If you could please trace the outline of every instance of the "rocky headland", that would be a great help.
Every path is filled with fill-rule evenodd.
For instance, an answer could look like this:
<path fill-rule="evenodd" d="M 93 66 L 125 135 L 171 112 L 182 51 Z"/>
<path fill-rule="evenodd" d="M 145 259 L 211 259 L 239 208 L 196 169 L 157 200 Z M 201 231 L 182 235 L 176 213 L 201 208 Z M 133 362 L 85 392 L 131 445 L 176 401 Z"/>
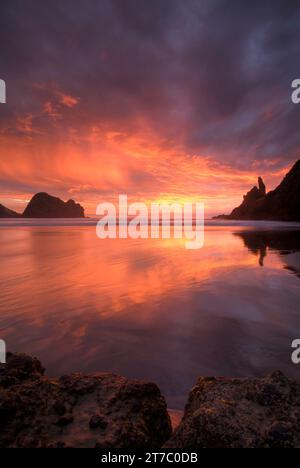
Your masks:
<path fill-rule="evenodd" d="M 171 438 L 165 446 L 169 448 L 289 448 L 300 447 L 300 384 L 285 377 L 281 372 L 278 371 L 264 378 L 234 378 L 200 378 L 193 389 L 191 390 L 183 419 Z"/>
<path fill-rule="evenodd" d="M 280 371 L 261 379 L 200 378 L 190 393 L 183 418 L 173 433 L 166 403 L 157 386 L 150 382 L 129 379 L 111 374 L 84 375 L 78 373 L 55 379 L 46 377 L 42 365 L 37 359 L 24 355 L 8 354 L 7 365 L 0 365 L 0 447 L 50 447 L 141 448 L 145 449 L 170 448 L 213 448 L 262 447 L 266 448 L 285 447 L 300 447 L 300 384 L 287 379 Z"/>
<path fill-rule="evenodd" d="M 73 200 L 65 202 L 58 198 L 42 192 L 33 196 L 22 214 L 20 214 L 8 209 L 2 205 L 0 205 L 0 218 L 70 218 L 85 218 L 84 208 Z"/>
<path fill-rule="evenodd" d="M 244 197 L 242 204 L 236 208 L 228 215 L 221 215 L 214 218 L 215 219 L 242 220 L 261 220 L 284 221 L 289 221 L 300 222 L 300 160 L 298 160 L 276 189 L 267 193 L 265 185 L 261 176 L 258 180 L 258 186 L 253 187 Z"/>
<path fill-rule="evenodd" d="M 14 218 L 21 217 L 21 215 L 12 210 L 11 210 L 7 208 L 1 204 L 0 205 L 0 218 Z"/>
<path fill-rule="evenodd" d="M 51 196 L 46 193 L 37 193 L 31 200 L 23 213 L 23 217 L 30 218 L 84 218 L 84 209 L 78 204 L 74 200 L 70 200 L 64 203 L 61 199 Z"/>

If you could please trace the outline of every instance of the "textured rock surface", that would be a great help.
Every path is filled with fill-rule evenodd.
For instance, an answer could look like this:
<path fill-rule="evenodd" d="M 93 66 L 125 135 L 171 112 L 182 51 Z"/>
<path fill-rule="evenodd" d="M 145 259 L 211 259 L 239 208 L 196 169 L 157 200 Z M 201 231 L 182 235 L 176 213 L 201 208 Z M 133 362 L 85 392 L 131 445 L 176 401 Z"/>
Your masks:
<path fill-rule="evenodd" d="M 280 185 L 273 191 L 266 194 L 266 189 L 262 179 L 258 179 L 258 187 L 254 187 L 248 194 L 244 196 L 244 201 L 240 206 L 234 209 L 230 215 L 222 215 L 215 218 L 218 219 L 255 220 L 270 220 L 293 221 L 300 221 L 300 160 L 295 163 L 291 170 L 286 176 Z"/>
<path fill-rule="evenodd" d="M 148 382 L 131 380 L 111 374 L 86 375 L 75 374 L 55 379 L 51 379 L 43 376 L 44 371 L 39 361 L 24 355 L 9 355 L 7 365 L 0 366 L 0 447 L 94 447 L 117 448 L 158 448 L 171 436 L 171 426 L 165 402 L 156 385 Z"/>
<path fill-rule="evenodd" d="M 6 365 L 0 365 L 0 447 L 79 447 L 159 449 L 163 444 L 165 448 L 257 448 L 281 448 L 300 447 L 300 383 L 289 380 L 280 371 L 262 379 L 200 378 L 190 394 L 183 419 L 178 418 L 174 426 L 179 425 L 171 438 L 171 425 L 165 402 L 156 385 L 152 383 L 128 379 L 110 374 L 100 374 L 92 375 L 74 374 L 56 379 L 44 377 L 44 369 L 39 361 L 24 355 L 9 354 Z"/>
<path fill-rule="evenodd" d="M 24 211 L 23 216 L 27 218 L 84 218 L 84 209 L 78 204 L 71 200 L 64 202 L 58 198 L 50 196 L 46 193 L 38 193 L 33 197 Z"/>
<path fill-rule="evenodd" d="M 183 420 L 166 446 L 170 448 L 247 448 L 266 447 L 279 448 L 300 447 L 300 384 L 289 380 L 281 372 L 276 372 L 263 379 L 200 378 L 195 386 L 191 391 Z"/>

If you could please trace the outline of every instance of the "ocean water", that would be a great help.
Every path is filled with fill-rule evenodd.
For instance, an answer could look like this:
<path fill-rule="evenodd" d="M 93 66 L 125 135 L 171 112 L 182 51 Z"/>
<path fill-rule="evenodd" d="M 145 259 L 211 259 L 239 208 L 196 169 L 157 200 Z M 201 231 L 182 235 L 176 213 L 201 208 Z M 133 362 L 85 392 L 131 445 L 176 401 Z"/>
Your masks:
<path fill-rule="evenodd" d="M 111 372 L 134 378 L 141 378 L 156 382 L 167 399 L 169 408 L 183 409 L 189 391 L 199 376 L 208 375 L 241 376 L 259 376 L 279 368 L 289 376 L 299 379 L 300 367 L 291 363 L 291 342 L 300 336 L 300 226 L 284 223 L 206 221 L 205 244 L 201 250 L 186 250 L 182 240 L 101 240 L 96 237 L 94 220 L 85 220 L 0 220 L 0 338 L 5 339 L 9 350 L 36 355 L 46 367 L 48 375 L 57 376 L 76 371 L 89 372 Z"/>

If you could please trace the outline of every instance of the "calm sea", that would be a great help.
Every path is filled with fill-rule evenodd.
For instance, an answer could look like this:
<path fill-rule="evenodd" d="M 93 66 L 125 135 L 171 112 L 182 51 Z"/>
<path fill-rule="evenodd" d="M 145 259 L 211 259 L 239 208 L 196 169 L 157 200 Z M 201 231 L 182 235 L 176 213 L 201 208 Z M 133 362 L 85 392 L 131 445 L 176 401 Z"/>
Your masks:
<path fill-rule="evenodd" d="M 37 356 L 47 369 L 47 374 L 57 376 L 75 371 L 90 372 L 112 372 L 134 378 L 143 378 L 156 382 L 167 399 L 169 407 L 181 409 L 185 403 L 188 393 L 198 377 L 203 375 L 258 376 L 279 368 L 289 376 L 299 378 L 300 368 L 291 363 L 291 342 L 300 336 L 300 226 L 278 223 L 244 223 L 206 222 L 205 245 L 201 250 L 185 250 L 183 240 L 100 240 L 96 237 L 94 220 L 72 221 L 1 220 L 0 225 L 0 338 L 5 339 L 9 350 L 28 353 Z"/>

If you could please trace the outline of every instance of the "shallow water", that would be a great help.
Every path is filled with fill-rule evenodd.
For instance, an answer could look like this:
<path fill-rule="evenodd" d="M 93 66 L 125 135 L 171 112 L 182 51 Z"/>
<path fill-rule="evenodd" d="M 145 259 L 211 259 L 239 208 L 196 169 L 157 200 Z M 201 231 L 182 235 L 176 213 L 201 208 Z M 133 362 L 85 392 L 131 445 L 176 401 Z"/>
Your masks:
<path fill-rule="evenodd" d="M 98 240 L 93 220 L 73 221 L 2 220 L 0 224 L 1 259 L 0 280 L 0 337 L 6 340 L 9 350 L 34 354 L 42 361 L 49 375 L 59 375 L 75 371 L 91 372 L 108 371 L 132 377 L 149 379 L 157 383 L 172 408 L 183 408 L 188 392 L 198 377 L 203 375 L 258 376 L 275 369 L 281 369 L 289 376 L 299 378 L 300 367 L 291 363 L 291 342 L 300 335 L 300 230 L 291 225 L 275 223 L 243 223 L 207 222 L 204 247 L 199 250 L 185 250 L 183 240 Z"/>

